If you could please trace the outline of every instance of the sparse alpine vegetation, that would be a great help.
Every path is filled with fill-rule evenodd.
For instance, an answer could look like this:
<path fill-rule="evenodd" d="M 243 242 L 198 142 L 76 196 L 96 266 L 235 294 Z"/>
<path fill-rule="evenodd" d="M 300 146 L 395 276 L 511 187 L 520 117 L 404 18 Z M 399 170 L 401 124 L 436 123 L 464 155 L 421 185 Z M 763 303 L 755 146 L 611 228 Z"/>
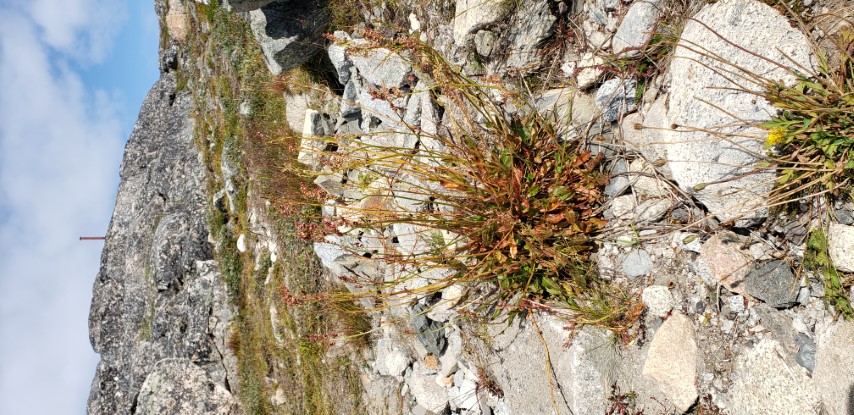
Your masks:
<path fill-rule="evenodd" d="M 126 154 L 118 202 L 93 303 L 91 336 L 102 358 L 89 404 L 93 414 L 152 413 L 177 402 L 229 414 L 622 415 L 779 414 L 847 415 L 854 381 L 854 325 L 851 305 L 854 259 L 854 203 L 851 199 L 854 11 L 844 0 L 578 0 L 361 0 L 357 1 L 237 0 L 228 1 L 154 0 L 161 19 L 161 78 L 146 103 Z"/>
<path fill-rule="evenodd" d="M 546 310 L 565 315 L 573 323 L 601 325 L 623 332 L 638 316 L 629 314 L 633 303 L 629 295 L 616 286 L 599 281 L 589 259 L 595 248 L 595 236 L 606 222 L 601 218 L 602 190 L 606 181 L 599 168 L 600 156 L 592 156 L 579 139 L 567 139 L 565 130 L 546 118 L 518 94 L 513 94 L 499 84 L 484 84 L 464 76 L 433 49 L 412 37 L 389 41 L 370 31 L 361 34 L 372 41 L 352 49 L 352 53 L 381 47 L 411 56 L 412 63 L 433 87 L 410 92 L 429 96 L 429 104 L 450 115 L 449 130 L 431 132 L 410 123 L 400 132 L 379 133 L 379 139 L 368 141 L 347 135 L 310 138 L 327 143 L 315 155 L 357 180 L 349 180 L 333 193 L 362 195 L 354 202 L 339 207 L 341 236 L 359 241 L 342 245 L 354 254 L 380 260 L 397 270 L 392 279 L 377 281 L 373 275 L 347 282 L 365 287 L 352 295 L 373 297 L 378 289 L 385 303 L 394 307 L 421 297 L 429 297 L 456 283 L 472 289 L 470 308 L 515 316 L 519 311 Z M 404 93 L 398 89 L 376 94 L 392 106 Z M 406 229 L 412 234 L 393 236 L 388 229 Z M 413 149 L 394 143 L 418 142 Z M 493 293 L 475 298 L 475 291 Z"/>

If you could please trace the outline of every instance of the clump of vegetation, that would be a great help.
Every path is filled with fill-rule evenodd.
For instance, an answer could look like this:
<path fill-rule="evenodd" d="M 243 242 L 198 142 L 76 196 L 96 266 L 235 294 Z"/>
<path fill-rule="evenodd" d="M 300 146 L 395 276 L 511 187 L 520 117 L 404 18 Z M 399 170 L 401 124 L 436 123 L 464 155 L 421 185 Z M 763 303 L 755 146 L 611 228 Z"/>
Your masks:
<path fill-rule="evenodd" d="M 623 331 L 635 318 L 630 297 L 616 286 L 599 280 L 591 263 L 596 234 L 606 223 L 599 215 L 605 178 L 598 169 L 600 159 L 584 149 L 582 141 L 564 139 L 562 131 L 519 96 L 494 83 L 484 84 L 469 79 L 431 48 L 411 36 L 389 40 L 369 30 L 362 34 L 370 42 L 359 48 L 388 48 L 409 55 L 419 75 L 441 88 L 413 93 L 428 93 L 433 104 L 450 117 L 449 129 L 429 132 L 419 126 L 406 125 L 404 135 L 417 140 L 415 148 L 388 143 L 367 142 L 350 137 L 330 137 L 338 150 L 328 163 L 353 178 L 343 186 L 365 197 L 345 209 L 347 234 L 365 241 L 363 247 L 347 246 L 358 254 L 383 260 L 402 272 L 393 282 L 358 280 L 349 281 L 360 286 L 381 286 L 386 299 L 401 295 L 429 295 L 455 283 L 474 287 L 485 282 L 496 290 L 479 300 L 499 313 L 507 309 L 512 314 L 535 309 L 564 313 L 578 324 L 595 324 Z M 388 237 L 390 228 L 404 226 L 424 244 L 398 241 Z M 393 104 L 403 92 L 391 90 L 375 94 Z M 375 289 L 356 294 L 374 296 Z M 378 180 L 387 182 L 379 186 L 373 184 Z M 386 120 L 390 125 L 403 121 Z"/>
<path fill-rule="evenodd" d="M 610 404 L 604 415 L 644 415 L 644 411 L 636 409 L 636 394 L 633 392 L 621 392 L 615 383 L 612 387 L 611 395 L 607 398 Z"/>
<path fill-rule="evenodd" d="M 841 32 L 835 40 L 840 61 L 837 65 L 831 65 L 829 55 L 818 52 L 818 71 L 814 74 L 795 72 L 798 81 L 790 85 L 779 81 L 769 81 L 764 96 L 780 112 L 761 125 L 769 131 L 765 144 L 770 151 L 771 164 L 779 172 L 773 202 L 780 202 L 808 196 L 830 195 L 836 197 L 850 193 L 854 177 L 854 31 L 848 29 Z"/>
<path fill-rule="evenodd" d="M 776 184 L 769 199 L 771 206 L 793 207 L 800 201 L 809 201 L 809 205 L 821 211 L 838 199 L 850 199 L 854 194 L 851 189 L 854 182 L 854 30 L 847 28 L 840 31 L 832 40 L 833 48 L 829 53 L 815 45 L 813 49 L 817 60 L 817 71 L 812 71 L 807 68 L 792 72 L 797 82 L 787 84 L 781 81 L 768 80 L 762 94 L 779 112 L 761 126 L 768 130 L 765 146 L 769 153 L 766 166 L 777 170 Z M 844 318 L 853 318 L 854 313 L 840 274 L 833 266 L 827 254 L 827 242 L 823 231 L 818 227 L 810 233 L 803 265 L 816 269 L 825 285 L 826 300 Z"/>

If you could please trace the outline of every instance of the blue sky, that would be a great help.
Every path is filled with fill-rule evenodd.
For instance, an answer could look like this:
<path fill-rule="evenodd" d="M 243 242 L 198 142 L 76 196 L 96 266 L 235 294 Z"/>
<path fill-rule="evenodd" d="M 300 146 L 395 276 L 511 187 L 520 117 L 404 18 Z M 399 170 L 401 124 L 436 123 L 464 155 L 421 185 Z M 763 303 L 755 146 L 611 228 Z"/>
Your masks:
<path fill-rule="evenodd" d="M 132 129 L 144 95 L 158 77 L 157 60 L 158 25 L 151 0 L 0 0 L 0 414 L 83 414 L 97 359 L 89 344 L 87 320 L 93 282 L 99 266 L 101 242 L 78 242 L 78 235 L 104 235 L 112 212 L 124 142 Z"/>

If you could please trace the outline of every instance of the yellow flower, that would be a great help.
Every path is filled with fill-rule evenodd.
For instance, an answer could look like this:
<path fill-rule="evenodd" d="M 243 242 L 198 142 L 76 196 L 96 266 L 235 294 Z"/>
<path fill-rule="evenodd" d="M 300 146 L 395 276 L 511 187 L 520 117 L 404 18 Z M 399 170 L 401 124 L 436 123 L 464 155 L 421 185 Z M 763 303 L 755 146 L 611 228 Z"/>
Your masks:
<path fill-rule="evenodd" d="M 771 129 L 768 134 L 765 143 L 765 147 L 771 147 L 780 144 L 785 137 L 787 131 L 782 128 L 776 127 Z"/>

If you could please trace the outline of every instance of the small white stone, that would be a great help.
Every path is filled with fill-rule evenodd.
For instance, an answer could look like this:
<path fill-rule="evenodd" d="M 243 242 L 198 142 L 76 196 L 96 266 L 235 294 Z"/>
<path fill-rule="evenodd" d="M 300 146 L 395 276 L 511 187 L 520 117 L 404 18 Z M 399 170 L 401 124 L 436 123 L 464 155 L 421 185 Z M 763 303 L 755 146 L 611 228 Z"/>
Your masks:
<path fill-rule="evenodd" d="M 636 206 L 635 200 L 633 195 L 623 195 L 612 199 L 611 204 L 611 211 L 616 218 L 621 219 L 629 219 L 632 217 L 634 210 Z"/>
<path fill-rule="evenodd" d="M 654 285 L 644 289 L 642 293 L 642 301 L 648 308 L 649 314 L 660 317 L 665 315 L 673 309 L 675 301 L 672 295 L 667 287 L 659 285 Z"/>
<path fill-rule="evenodd" d="M 403 352 L 397 349 L 386 355 L 384 359 L 385 367 L 389 376 L 401 376 L 409 366 L 410 362 L 409 357 Z"/>
<path fill-rule="evenodd" d="M 674 241 L 677 247 L 681 248 L 683 250 L 699 253 L 701 249 L 701 239 L 698 234 L 688 233 L 674 233 Z"/>
<path fill-rule="evenodd" d="M 841 224 L 832 224 L 829 229 L 827 234 L 828 252 L 831 260 L 837 269 L 844 272 L 854 272 L 854 226 L 850 226 Z"/>
<path fill-rule="evenodd" d="M 741 313 L 745 310 L 744 303 L 744 297 L 741 295 L 734 295 L 726 299 L 727 303 L 731 311 L 737 313 Z"/>
<path fill-rule="evenodd" d="M 417 17 L 414 13 L 410 13 L 408 17 L 411 26 L 409 32 L 412 33 L 416 32 L 421 30 L 421 24 Z"/>
<path fill-rule="evenodd" d="M 577 61 L 568 60 L 562 64 L 561 68 L 565 76 L 570 77 L 575 77 L 576 81 L 576 87 L 580 90 L 584 90 L 593 86 L 603 73 L 601 67 L 605 62 L 603 59 L 588 52 Z"/>
<path fill-rule="evenodd" d="M 244 234 L 240 234 L 236 243 L 237 250 L 242 253 L 245 252 L 247 248 L 246 243 L 246 238 Z"/>

